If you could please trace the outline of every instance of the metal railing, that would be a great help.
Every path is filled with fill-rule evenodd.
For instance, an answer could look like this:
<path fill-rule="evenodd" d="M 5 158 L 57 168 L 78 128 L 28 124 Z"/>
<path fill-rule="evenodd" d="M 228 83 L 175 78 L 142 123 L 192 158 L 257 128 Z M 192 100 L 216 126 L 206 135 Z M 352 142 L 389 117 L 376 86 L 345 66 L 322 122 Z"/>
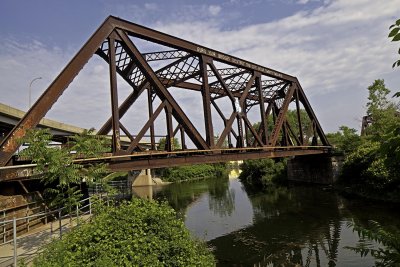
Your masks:
<path fill-rule="evenodd" d="M 115 194 L 122 198 L 125 197 L 130 196 L 132 193 L 131 187 L 128 182 L 127 180 L 123 180 L 119 181 L 110 181 L 106 183 L 106 186 L 100 183 L 95 183 L 88 188 L 89 195 L 99 195 L 100 197 L 104 194 L 108 192 L 109 192 L 110 188 L 113 190 L 115 190 Z"/>
<path fill-rule="evenodd" d="M 35 201 L 4 209 L 0 211 L 1 216 L 0 218 L 0 222 L 5 222 L 3 221 L 11 220 L 15 217 L 16 218 L 26 217 L 35 214 L 37 214 L 48 211 L 48 209 L 42 201 Z M 17 234 L 27 232 L 33 227 L 37 226 L 43 222 L 37 219 L 31 220 L 28 219 L 22 222 L 21 219 L 17 225 Z M 3 225 L 0 232 L 0 244 L 4 243 L 8 240 L 7 231 L 7 227 Z"/>
<path fill-rule="evenodd" d="M 5 242 L 0 245 L 0 252 L 4 251 L 0 254 L 13 254 L 11 255 L 0 255 L 0 267 L 12 266 L 17 267 L 17 261 L 23 259 L 27 262 L 32 260 L 33 256 L 37 254 L 42 246 L 52 240 L 53 236 L 57 234 L 62 239 L 62 234 L 90 218 L 92 213 L 92 202 L 93 196 L 80 201 L 75 205 L 73 210 L 69 209 L 65 207 L 45 212 L 41 212 L 36 214 L 23 217 L 0 221 L 0 229 L 2 229 L 3 238 Z M 28 226 L 28 232 L 30 223 L 34 221 L 43 221 L 45 224 L 43 229 L 21 236 L 17 236 L 18 227 L 22 227 L 20 222 L 25 222 Z M 32 247 L 28 250 L 23 250 L 22 253 L 18 253 L 18 242 L 23 238 L 29 239 L 34 237 L 40 235 L 43 239 L 36 247 Z M 11 240 L 6 240 L 6 236 L 12 236 Z M 109 199 L 107 196 L 106 200 L 109 205 Z"/>

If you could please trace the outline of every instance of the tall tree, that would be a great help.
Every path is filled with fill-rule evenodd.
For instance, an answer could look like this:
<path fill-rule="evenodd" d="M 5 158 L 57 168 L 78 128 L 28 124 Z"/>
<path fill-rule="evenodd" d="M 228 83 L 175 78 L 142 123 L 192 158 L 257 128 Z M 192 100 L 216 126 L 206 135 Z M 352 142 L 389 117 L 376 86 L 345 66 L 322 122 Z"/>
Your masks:
<path fill-rule="evenodd" d="M 386 86 L 383 79 L 378 79 L 370 86 L 368 88 L 369 93 L 367 105 L 367 115 L 369 116 L 372 123 L 366 130 L 367 135 L 368 135 L 375 140 L 380 141 L 386 137 L 394 131 L 398 126 L 399 121 L 398 110 L 398 106 L 394 102 L 389 100 L 388 95 L 390 94 L 390 90 Z"/>
<path fill-rule="evenodd" d="M 95 129 L 86 130 L 82 133 L 71 138 L 73 140 L 65 145 L 54 145 L 53 138 L 48 129 L 30 130 L 22 141 L 29 146 L 21 152 L 21 156 L 31 159 L 36 165 L 35 173 L 41 177 L 42 182 L 46 185 L 51 185 L 45 192 L 50 198 L 52 206 L 65 206 L 71 210 L 77 203 L 82 195 L 79 186 L 84 181 L 90 183 L 99 179 L 107 173 L 106 165 L 102 163 L 90 164 L 79 164 L 74 161 L 78 158 L 86 158 L 99 156 L 106 150 L 108 141 L 104 138 L 98 137 L 93 135 Z"/>
<path fill-rule="evenodd" d="M 347 154 L 353 151 L 355 147 L 356 147 L 360 144 L 361 140 L 360 136 L 357 134 L 357 130 L 350 128 L 346 126 L 340 126 L 338 131 L 335 133 L 330 133 L 326 134 L 327 137 L 329 141 L 334 147 L 336 149 L 341 152 L 343 152 Z"/>

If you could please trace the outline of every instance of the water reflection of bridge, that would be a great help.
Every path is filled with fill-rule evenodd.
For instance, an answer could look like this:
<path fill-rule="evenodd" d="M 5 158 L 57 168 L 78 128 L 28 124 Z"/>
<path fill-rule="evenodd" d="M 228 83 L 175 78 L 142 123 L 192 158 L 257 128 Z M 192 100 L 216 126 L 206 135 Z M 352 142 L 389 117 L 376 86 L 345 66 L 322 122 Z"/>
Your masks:
<path fill-rule="evenodd" d="M 301 187 L 287 188 L 276 188 L 269 191 L 260 193 L 247 188 L 245 194 L 241 185 L 238 181 L 225 179 L 213 179 L 198 182 L 172 185 L 159 192 L 157 198 L 166 198 L 177 211 L 185 218 L 186 224 L 195 236 L 206 239 L 219 261 L 219 266 L 336 266 L 347 263 L 342 260 L 348 260 L 345 255 L 352 255 L 343 246 L 355 244 L 358 240 L 358 235 L 345 225 L 349 218 L 362 219 L 371 219 L 370 211 L 364 212 L 365 203 L 349 202 L 330 191 L 325 191 L 320 188 Z M 358 259 L 359 255 L 353 255 L 358 263 L 374 263 L 372 258 Z M 376 217 L 385 218 L 389 215 L 383 212 Z"/>
<path fill-rule="evenodd" d="M 311 191 L 303 188 L 295 189 L 297 194 L 292 194 L 285 188 L 279 188 L 263 194 L 250 197 L 254 213 L 253 225 L 227 235 L 211 240 L 210 244 L 218 248 L 214 251 L 219 259 L 228 259 L 232 262 L 255 266 L 311 266 L 336 266 L 336 260 L 341 228 L 340 220 L 341 216 L 335 196 L 331 194 L 319 194 L 309 195 Z M 314 205 L 314 211 L 306 210 Z M 315 206 L 315 203 L 322 203 L 322 206 Z"/>

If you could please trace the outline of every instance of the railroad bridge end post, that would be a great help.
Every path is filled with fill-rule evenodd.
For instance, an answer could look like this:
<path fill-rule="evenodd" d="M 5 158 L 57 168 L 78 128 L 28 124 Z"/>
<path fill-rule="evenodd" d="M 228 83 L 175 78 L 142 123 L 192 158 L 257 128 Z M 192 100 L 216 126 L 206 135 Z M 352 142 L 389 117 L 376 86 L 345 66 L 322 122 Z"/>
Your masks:
<path fill-rule="evenodd" d="M 323 184 L 328 185 L 332 184 L 336 182 L 339 176 L 342 166 L 344 159 L 342 155 L 327 154 L 325 155 L 316 155 L 296 156 L 288 160 L 287 169 L 288 181 L 301 182 L 316 184 Z"/>

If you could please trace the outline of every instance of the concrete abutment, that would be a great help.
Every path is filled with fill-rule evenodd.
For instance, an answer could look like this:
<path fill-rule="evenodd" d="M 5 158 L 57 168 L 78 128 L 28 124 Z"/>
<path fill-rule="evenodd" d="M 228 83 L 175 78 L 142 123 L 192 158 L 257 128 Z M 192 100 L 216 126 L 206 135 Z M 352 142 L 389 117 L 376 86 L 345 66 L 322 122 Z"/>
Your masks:
<path fill-rule="evenodd" d="M 332 184 L 336 182 L 339 176 L 342 166 L 344 159 L 343 155 L 308 155 L 306 156 L 297 156 L 292 158 L 288 160 L 287 167 L 287 173 L 289 181 L 301 182 L 317 184 Z"/>

